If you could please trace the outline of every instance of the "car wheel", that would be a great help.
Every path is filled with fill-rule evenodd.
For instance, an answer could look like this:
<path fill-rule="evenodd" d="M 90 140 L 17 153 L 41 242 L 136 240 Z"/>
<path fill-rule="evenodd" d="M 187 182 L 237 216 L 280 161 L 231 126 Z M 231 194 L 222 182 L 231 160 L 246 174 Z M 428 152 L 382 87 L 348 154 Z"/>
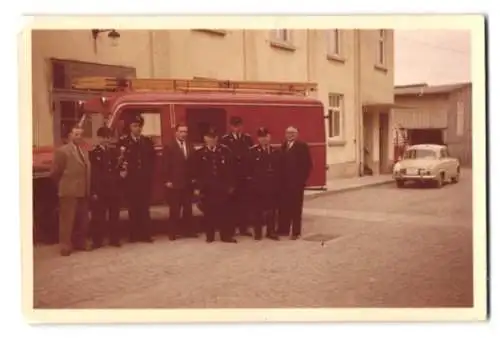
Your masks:
<path fill-rule="evenodd" d="M 460 178 L 460 168 L 457 168 L 457 171 L 456 176 L 451 179 L 452 183 L 458 183 Z"/>
<path fill-rule="evenodd" d="M 406 185 L 405 184 L 404 180 L 396 180 L 396 184 L 398 188 L 402 188 Z"/>
<path fill-rule="evenodd" d="M 436 180 L 434 182 L 434 187 L 437 188 L 441 188 L 443 186 L 444 178 L 444 173 L 440 173 L 440 174 Z"/>

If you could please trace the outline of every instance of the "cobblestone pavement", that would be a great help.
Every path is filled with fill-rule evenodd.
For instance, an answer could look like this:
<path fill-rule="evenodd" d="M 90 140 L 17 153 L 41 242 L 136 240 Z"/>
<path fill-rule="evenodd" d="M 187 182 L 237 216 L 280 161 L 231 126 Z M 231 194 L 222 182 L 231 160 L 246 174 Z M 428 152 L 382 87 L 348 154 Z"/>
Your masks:
<path fill-rule="evenodd" d="M 304 239 L 297 241 L 283 240 L 278 243 L 266 240 L 257 242 L 245 237 L 237 244 L 212 243 L 207 245 L 202 238 L 180 240 L 173 243 L 162 237 L 153 244 L 129 244 L 120 249 L 106 248 L 86 253 L 77 253 L 68 257 L 59 257 L 55 246 L 36 248 L 34 258 L 34 305 L 40 308 L 164 308 L 279 307 L 461 307 L 472 306 L 472 181 L 470 172 L 466 171 L 458 184 L 445 186 L 441 189 L 423 188 L 398 189 L 392 184 L 317 198 L 306 202 L 304 213 Z M 307 240 L 312 235 L 338 237 L 325 243 Z"/>

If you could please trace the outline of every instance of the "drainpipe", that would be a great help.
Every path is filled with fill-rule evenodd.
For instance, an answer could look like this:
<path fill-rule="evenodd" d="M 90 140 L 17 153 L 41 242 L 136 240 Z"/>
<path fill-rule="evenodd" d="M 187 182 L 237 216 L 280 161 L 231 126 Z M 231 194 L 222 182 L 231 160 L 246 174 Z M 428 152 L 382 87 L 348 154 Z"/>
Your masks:
<path fill-rule="evenodd" d="M 310 52 L 311 45 L 310 41 L 311 37 L 310 30 L 308 29 L 306 29 L 306 82 L 310 82 L 311 78 L 310 80 L 311 75 L 310 68 L 311 64 L 310 60 L 310 56 L 311 50 Z"/>
<path fill-rule="evenodd" d="M 246 31 L 244 28 L 242 31 L 242 41 L 243 65 L 243 81 L 246 81 L 247 79 L 247 57 L 246 38 L 247 36 Z"/>
<path fill-rule="evenodd" d="M 355 28 L 354 33 L 354 54 L 355 58 L 354 71 L 355 83 L 354 87 L 355 109 L 355 161 L 356 163 L 358 176 L 362 176 L 363 170 L 362 166 L 363 160 L 363 155 L 362 151 L 363 147 L 362 134 L 362 119 L 363 109 L 361 101 L 361 51 L 360 30 Z"/>
<path fill-rule="evenodd" d="M 154 33 L 153 31 L 149 31 L 149 48 L 150 74 L 150 78 L 154 78 L 155 76 L 155 65 L 154 46 Z"/>

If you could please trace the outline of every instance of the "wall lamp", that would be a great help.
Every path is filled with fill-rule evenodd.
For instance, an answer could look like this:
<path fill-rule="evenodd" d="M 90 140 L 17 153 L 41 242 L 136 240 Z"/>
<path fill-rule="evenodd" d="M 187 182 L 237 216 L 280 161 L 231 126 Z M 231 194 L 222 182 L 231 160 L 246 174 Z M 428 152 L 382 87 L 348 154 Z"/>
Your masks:
<path fill-rule="evenodd" d="M 120 33 L 119 33 L 114 29 L 92 29 L 91 32 L 94 43 L 94 51 L 97 52 L 97 40 L 100 34 L 103 33 L 108 33 L 107 35 L 111 42 L 111 46 L 115 46 L 118 44 L 118 40 L 120 37 Z"/>

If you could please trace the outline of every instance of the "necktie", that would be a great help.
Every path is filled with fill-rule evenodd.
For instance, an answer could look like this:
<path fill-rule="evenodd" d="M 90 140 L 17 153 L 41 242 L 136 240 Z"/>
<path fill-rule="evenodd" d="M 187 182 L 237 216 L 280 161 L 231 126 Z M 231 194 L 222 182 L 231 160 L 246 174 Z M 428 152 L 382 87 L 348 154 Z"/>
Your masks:
<path fill-rule="evenodd" d="M 79 157 L 84 164 L 86 164 L 83 153 L 79 145 L 75 145 L 75 146 L 77 150 L 77 154 L 78 152 Z"/>
<path fill-rule="evenodd" d="M 187 157 L 187 152 L 184 141 L 183 140 L 179 140 L 181 148 L 182 148 L 182 153 L 183 151 L 184 157 L 188 158 Z"/>

